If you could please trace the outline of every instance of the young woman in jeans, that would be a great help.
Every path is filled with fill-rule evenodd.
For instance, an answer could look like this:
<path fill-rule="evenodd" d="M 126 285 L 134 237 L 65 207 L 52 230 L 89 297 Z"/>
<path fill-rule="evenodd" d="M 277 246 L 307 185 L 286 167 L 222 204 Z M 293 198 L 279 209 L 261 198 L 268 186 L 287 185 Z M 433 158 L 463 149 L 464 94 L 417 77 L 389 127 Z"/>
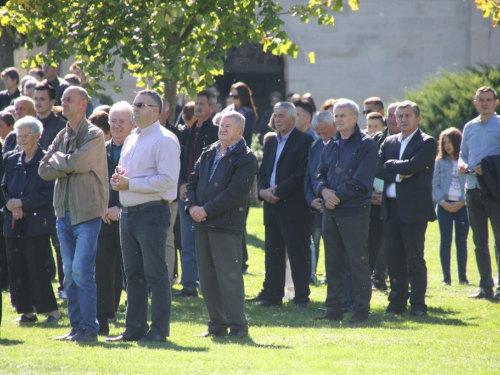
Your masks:
<path fill-rule="evenodd" d="M 443 285 L 451 285 L 450 261 L 451 257 L 451 247 L 453 235 L 453 223 L 455 223 L 455 241 L 457 252 L 457 259 L 459 283 L 463 285 L 470 285 L 466 275 L 467 255 L 467 240 L 469 228 L 469 223 L 467 211 L 465 205 L 465 175 L 458 174 L 458 168 L 457 164 L 462 136 L 461 132 L 455 128 L 449 128 L 440 133 L 438 157 L 437 155 L 432 184 L 433 192 L 433 198 L 438 205 L 437 215 L 441 237 L 440 250 L 440 256 L 443 274 Z"/>

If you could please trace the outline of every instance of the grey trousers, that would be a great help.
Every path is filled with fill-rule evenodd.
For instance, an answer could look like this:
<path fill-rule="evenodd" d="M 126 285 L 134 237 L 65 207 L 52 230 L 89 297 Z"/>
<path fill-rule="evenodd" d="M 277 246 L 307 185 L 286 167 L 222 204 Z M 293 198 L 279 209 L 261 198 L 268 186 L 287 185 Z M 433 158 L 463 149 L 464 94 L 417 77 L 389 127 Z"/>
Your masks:
<path fill-rule="evenodd" d="M 196 251 L 198 266 L 200 285 L 210 319 L 208 325 L 209 331 L 216 331 L 222 328 L 228 327 L 232 329 L 248 330 L 248 322 L 245 315 L 245 295 L 242 268 L 242 235 L 210 231 L 195 230 Z"/>
<path fill-rule="evenodd" d="M 323 214 L 323 237 L 325 249 L 325 265 L 327 277 L 327 298 L 325 304 L 328 312 L 341 312 L 346 281 L 345 270 L 347 253 L 350 264 L 354 296 L 354 312 L 369 314 L 370 309 L 371 293 L 371 273 L 368 258 L 367 244 L 369 223 L 369 212 L 360 215 L 337 217 L 327 214 Z"/>
<path fill-rule="evenodd" d="M 174 201 L 169 203 L 170 212 L 171 212 L 170 224 L 168 230 L 167 236 L 166 251 L 166 260 L 168 268 L 169 277 L 171 286 L 173 285 L 174 272 L 175 262 L 175 243 L 174 226 L 177 218 L 178 208 L 178 201 Z"/>

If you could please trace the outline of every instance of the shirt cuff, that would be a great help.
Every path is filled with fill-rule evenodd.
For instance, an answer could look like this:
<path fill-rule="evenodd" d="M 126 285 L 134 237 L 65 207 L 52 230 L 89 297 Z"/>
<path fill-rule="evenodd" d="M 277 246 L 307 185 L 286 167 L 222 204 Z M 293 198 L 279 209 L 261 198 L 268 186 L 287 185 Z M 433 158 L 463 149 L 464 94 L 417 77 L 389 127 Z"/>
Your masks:
<path fill-rule="evenodd" d="M 396 183 L 397 181 L 398 183 L 402 181 L 402 177 L 401 179 L 400 174 L 397 174 L 395 179 Z"/>

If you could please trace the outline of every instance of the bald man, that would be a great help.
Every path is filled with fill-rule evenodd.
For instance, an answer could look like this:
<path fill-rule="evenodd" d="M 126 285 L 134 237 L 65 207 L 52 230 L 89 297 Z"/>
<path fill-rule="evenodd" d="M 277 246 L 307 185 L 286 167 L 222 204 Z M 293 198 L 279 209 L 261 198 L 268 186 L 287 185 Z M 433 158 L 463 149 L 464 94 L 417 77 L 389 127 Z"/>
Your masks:
<path fill-rule="evenodd" d="M 34 101 L 29 97 L 25 96 L 21 96 L 14 100 L 15 116 L 17 120 L 27 116 L 36 116 Z M 16 136 L 15 132 L 11 132 L 6 138 L 2 149 L 2 153 L 5 157 L 6 153 L 7 153 L 17 149 L 17 143 Z"/>

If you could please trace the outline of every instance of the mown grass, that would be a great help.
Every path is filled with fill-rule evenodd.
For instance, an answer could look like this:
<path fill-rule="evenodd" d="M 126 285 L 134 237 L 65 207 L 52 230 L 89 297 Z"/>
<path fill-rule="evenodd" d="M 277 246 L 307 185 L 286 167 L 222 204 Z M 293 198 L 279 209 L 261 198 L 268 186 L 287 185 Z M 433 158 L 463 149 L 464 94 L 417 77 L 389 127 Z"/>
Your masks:
<path fill-rule="evenodd" d="M 69 331 L 69 322 L 67 318 L 59 325 L 48 327 L 41 323 L 24 328 L 11 321 L 17 316 L 9 304 L 9 294 L 3 293 L 4 314 L 0 343 L 0 373 L 5 374 L 116 374 L 214 374 L 254 373 L 281 374 L 386 373 L 453 374 L 492 374 L 500 372 L 500 305 L 483 300 L 477 301 L 468 299 L 467 295 L 477 290 L 478 277 L 471 239 L 469 249 L 468 277 L 474 285 L 469 287 L 458 285 L 455 270 L 452 287 L 442 287 L 438 250 L 439 235 L 436 223 L 430 223 L 427 233 L 426 255 L 429 271 L 429 283 L 427 295 L 429 313 L 428 317 L 388 316 L 383 314 L 387 301 L 387 294 L 375 291 L 372 300 L 372 313 L 368 323 L 355 328 L 346 323 L 316 322 L 311 319 L 321 314 L 316 308 L 323 305 L 326 292 L 326 286 L 312 287 L 312 301 L 306 311 L 287 303 L 284 307 L 264 309 L 248 305 L 247 314 L 250 325 L 250 337 L 245 339 L 206 339 L 192 337 L 206 329 L 207 318 L 202 298 L 175 299 L 173 303 L 171 335 L 167 344 L 141 346 L 135 343 L 109 344 L 100 339 L 99 343 L 85 344 L 53 341 L 53 337 Z M 253 296 L 260 290 L 263 279 L 263 240 L 262 209 L 251 209 L 248 225 L 250 243 L 250 274 L 245 277 L 247 296 Z M 112 333 L 120 333 L 124 326 L 124 313 L 119 313 L 117 325 L 111 326 Z M 321 257 L 318 275 L 324 274 Z M 66 303 L 60 303 L 61 310 L 66 314 Z M 456 270 L 456 262 L 452 260 L 452 269 Z"/>

